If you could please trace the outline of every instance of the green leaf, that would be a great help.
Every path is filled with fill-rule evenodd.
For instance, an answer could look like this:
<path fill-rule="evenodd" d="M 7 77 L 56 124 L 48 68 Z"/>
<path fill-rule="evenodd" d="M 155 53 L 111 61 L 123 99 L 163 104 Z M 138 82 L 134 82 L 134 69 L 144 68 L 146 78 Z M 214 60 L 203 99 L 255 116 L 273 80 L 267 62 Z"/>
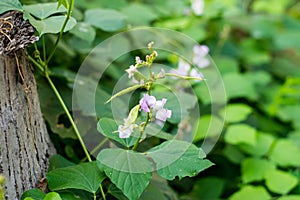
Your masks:
<path fill-rule="evenodd" d="M 203 150 L 190 143 L 184 141 L 174 140 L 164 142 L 160 145 L 153 148 L 148 151 L 147 154 L 156 164 L 157 172 L 160 176 L 168 180 L 173 180 L 177 175 L 180 179 L 187 176 L 191 177 L 196 175 L 200 172 L 208 168 L 213 165 L 209 160 L 205 159 L 205 154 Z"/>
<path fill-rule="evenodd" d="M 104 171 L 105 173 L 116 186 L 131 200 L 137 200 L 145 189 L 149 183 L 152 175 L 153 168 L 151 163 L 147 160 L 145 156 L 139 153 L 133 151 L 120 149 L 104 149 L 98 154 L 97 159 L 97 163 L 100 169 Z"/>
<path fill-rule="evenodd" d="M 96 35 L 96 31 L 95 30 L 92 26 L 88 24 L 83 22 L 80 22 L 76 24 L 74 28 L 70 30 L 70 33 L 74 34 L 77 37 L 81 39 L 90 43 L 92 43 L 94 40 Z"/>
<path fill-rule="evenodd" d="M 0 5 L 0 14 L 1 14 L 7 11 L 14 10 L 22 11 L 23 8 L 21 2 L 20 4 L 19 0 L 1 0 Z"/>
<path fill-rule="evenodd" d="M 242 180 L 245 183 L 247 183 L 255 181 L 259 181 L 263 180 L 265 176 L 268 171 L 275 170 L 276 166 L 272 163 L 268 161 L 263 159 L 252 158 L 248 158 L 243 161 L 241 166 Z"/>
<path fill-rule="evenodd" d="M 221 110 L 220 113 L 220 115 L 224 117 L 226 116 L 225 121 L 229 123 L 233 123 L 238 122 L 245 120 L 252 111 L 251 107 L 245 104 L 229 104 L 226 108 Z"/>
<path fill-rule="evenodd" d="M 55 169 L 47 173 L 47 177 L 49 188 L 53 191 L 68 189 L 79 189 L 94 193 L 98 190 L 101 183 L 106 177 L 103 173 L 103 172 L 98 169 L 96 162 L 90 162 L 68 167 Z"/>
<path fill-rule="evenodd" d="M 128 17 L 128 23 L 129 23 L 136 26 L 146 25 L 150 25 L 150 22 L 158 18 L 157 14 L 152 10 L 151 11 L 150 7 L 143 4 L 137 3 L 130 3 L 129 6 L 122 8 L 122 12 Z"/>
<path fill-rule="evenodd" d="M 76 165 L 72 162 L 71 162 L 60 155 L 59 154 L 55 154 L 57 155 L 53 155 L 50 159 L 50 162 L 48 171 L 50 171 L 58 168 L 62 168 Z"/>
<path fill-rule="evenodd" d="M 142 200 L 174 200 L 178 199 L 176 192 L 170 187 L 168 181 L 164 179 L 155 173 L 154 173 L 150 183 L 143 193 L 142 194 L 140 198 Z"/>
<path fill-rule="evenodd" d="M 139 137 L 135 137 L 138 135 L 136 128 L 135 130 L 131 135 L 129 138 L 123 138 L 125 139 L 120 138 L 118 132 L 115 132 L 118 130 L 118 126 L 114 119 L 107 118 L 101 118 L 98 123 L 97 125 L 97 129 L 100 133 L 109 138 L 129 148 L 129 147 L 134 145 L 136 142 L 138 138 Z"/>
<path fill-rule="evenodd" d="M 270 159 L 280 166 L 285 167 L 289 166 L 293 166 L 297 167 L 300 166 L 300 159 L 299 154 L 300 156 L 300 150 L 298 146 L 295 143 L 288 139 L 280 139 L 276 141 L 276 142 L 270 153 Z"/>
<path fill-rule="evenodd" d="M 224 154 L 228 160 L 229 160 L 233 163 L 237 164 L 241 164 L 244 159 L 245 159 L 245 155 L 236 147 L 238 146 L 235 146 L 227 144 L 224 150 L 223 149 Z"/>
<path fill-rule="evenodd" d="M 31 16 L 29 13 L 25 12 L 25 16 L 36 29 L 38 31 L 39 35 L 40 36 L 47 33 L 52 33 L 54 34 L 59 33 L 62 27 L 66 17 L 64 16 L 53 16 L 42 20 L 38 20 Z M 73 28 L 76 24 L 77 23 L 75 19 L 71 17 L 66 26 L 64 30 L 64 32 L 65 32 Z"/>
<path fill-rule="evenodd" d="M 239 144 L 243 143 L 251 145 L 255 145 L 256 143 L 256 137 L 257 137 L 255 129 L 246 124 L 239 124 L 237 125 L 233 125 L 229 126 L 225 134 L 225 141 L 230 144 Z"/>
<path fill-rule="evenodd" d="M 50 15 L 67 12 L 67 9 L 64 7 L 59 7 L 58 9 L 58 2 L 54 2 L 52 3 L 42 3 L 38 4 L 26 5 L 23 6 L 25 11 L 36 17 L 40 19 L 45 19 L 49 17 Z"/>
<path fill-rule="evenodd" d="M 37 80 L 39 84 L 38 90 L 41 108 L 43 115 L 47 121 L 47 123 L 50 127 L 51 131 L 57 134 L 62 138 L 70 138 L 77 139 L 75 133 L 71 127 L 68 128 L 61 123 L 59 123 L 59 119 L 64 113 L 64 112 L 56 97 L 53 92 L 44 78 L 40 77 Z M 68 107 L 71 107 L 71 103 L 72 101 L 70 97 L 72 97 L 72 90 L 67 87 L 62 84 L 58 85 L 58 89 Z M 84 126 L 88 127 L 86 122 L 84 122 Z M 80 134 L 84 134 L 83 130 Z M 78 121 L 81 123 L 82 120 Z"/>
<path fill-rule="evenodd" d="M 128 118 L 128 123 L 132 124 L 135 123 L 135 122 L 137 118 L 139 113 L 140 106 L 138 103 L 137 105 L 133 107 L 130 111 L 127 120 Z"/>
<path fill-rule="evenodd" d="M 85 12 L 85 22 L 96 27 L 105 31 L 110 32 L 116 31 L 126 26 L 126 16 L 123 14 L 115 10 L 109 9 L 90 9 Z"/>
<path fill-rule="evenodd" d="M 21 200 L 25 200 L 27 198 L 33 198 L 35 200 L 43 200 L 45 196 L 45 194 L 39 189 L 33 188 L 35 189 L 31 189 L 23 193 L 21 197 Z"/>
<path fill-rule="evenodd" d="M 266 180 L 266 184 L 269 190 L 275 193 L 282 194 L 286 194 L 290 192 L 298 183 L 298 179 L 294 176 L 287 172 L 286 172 L 279 170 L 272 170 L 267 172 L 265 178 Z"/>
<path fill-rule="evenodd" d="M 229 200 L 263 200 L 267 200 L 271 199 L 271 197 L 269 193 L 268 193 L 264 187 L 260 186 L 255 186 L 247 185 L 245 186 L 231 196 L 230 195 Z"/>
<path fill-rule="evenodd" d="M 190 196 L 194 199 L 209 200 L 217 200 L 222 194 L 225 188 L 225 181 L 222 179 L 215 177 L 206 177 L 200 179 L 194 184 L 192 192 L 188 195 Z"/>
<path fill-rule="evenodd" d="M 197 128 L 194 138 L 194 141 L 198 141 L 202 139 L 211 137 L 215 137 L 220 135 L 223 128 L 224 122 L 223 124 L 222 120 L 214 115 L 205 115 L 200 117 Z"/>
<path fill-rule="evenodd" d="M 239 144 L 239 146 L 238 147 L 243 151 L 254 156 L 262 156 L 267 154 L 270 150 L 271 146 L 275 140 L 273 136 L 267 133 L 261 132 L 257 132 L 257 139 L 255 144 L 254 145 L 250 144 Z"/>
<path fill-rule="evenodd" d="M 216 65 L 220 71 L 222 75 L 229 73 L 238 73 L 239 69 L 238 66 L 238 62 L 234 59 L 230 57 L 225 57 L 225 56 L 223 57 L 214 57 L 213 59 L 216 64 Z"/>
<path fill-rule="evenodd" d="M 55 192 L 51 192 L 47 194 L 43 200 L 62 200 L 59 194 Z"/>
<path fill-rule="evenodd" d="M 223 76 L 223 80 L 225 85 L 226 93 L 229 99 L 230 98 L 237 98 L 244 97 L 249 98 L 254 100 L 257 98 L 257 94 L 253 84 L 252 82 L 247 80 L 243 74 L 233 73 L 228 73 Z"/>
<path fill-rule="evenodd" d="M 300 200 L 300 195 L 286 195 L 288 196 L 283 196 L 278 198 L 277 200 Z"/>
<path fill-rule="evenodd" d="M 57 8 L 59 8 L 62 4 L 67 10 L 69 5 L 68 0 L 58 0 L 58 4 Z"/>

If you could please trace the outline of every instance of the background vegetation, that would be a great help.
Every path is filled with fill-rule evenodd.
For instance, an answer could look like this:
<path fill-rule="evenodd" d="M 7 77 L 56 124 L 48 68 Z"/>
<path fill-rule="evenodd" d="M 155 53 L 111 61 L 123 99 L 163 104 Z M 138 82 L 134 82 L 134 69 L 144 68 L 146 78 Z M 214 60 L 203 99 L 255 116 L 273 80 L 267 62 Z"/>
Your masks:
<path fill-rule="evenodd" d="M 117 33 L 134 27 L 143 26 L 159 27 L 175 30 L 186 34 L 200 43 L 209 46 L 210 55 L 222 74 L 227 96 L 227 104 L 225 125 L 217 144 L 207 158 L 216 164 L 193 178 L 176 179 L 168 182 L 157 180 L 158 187 L 147 189 L 140 199 L 180 199 L 184 200 L 199 199 L 221 199 L 244 200 L 261 199 L 300 200 L 300 121 L 300 36 L 300 2 L 296 0 L 223 0 L 205 0 L 203 14 L 199 15 L 192 10 L 190 1 L 180 0 L 76 0 L 73 16 L 77 21 L 76 26 L 63 36 L 56 53 L 50 63 L 50 74 L 70 109 L 71 105 L 72 84 L 76 73 L 80 65 L 89 52 L 100 42 Z M 42 76 L 37 71 L 36 75 L 42 110 L 54 143 L 59 154 L 73 163 L 78 163 L 85 157 L 66 117 L 57 100 Z M 217 114 L 212 114 L 207 108 L 212 104 L 207 89 L 204 84 L 194 84 L 201 110 L 200 126 L 194 142 L 200 146 L 210 120 L 221 124 L 220 116 L 224 115 L 224 110 L 220 109 Z M 133 61 L 136 54 L 142 52 L 134 52 L 119 59 L 111 66 L 102 79 L 103 86 L 102 101 L 106 100 L 112 92 L 114 84 Z M 116 188 L 108 188 L 109 199 L 126 199 Z M 55 44 L 55 36 L 46 33 L 44 40 L 49 48 Z M 158 57 L 158 61 L 176 67 L 173 57 Z M 34 4 L 48 1 L 21 0 L 22 4 Z M 85 120 L 87 133 L 97 127 L 90 127 L 88 122 L 94 119 Z M 52 163 L 58 162 L 62 163 L 60 156 L 52 157 Z M 79 193 L 81 199 L 88 199 L 83 192 Z M 215 137 L 214 129 L 210 131 L 209 137 Z M 105 110 L 99 106 L 99 112 L 103 114 Z"/>

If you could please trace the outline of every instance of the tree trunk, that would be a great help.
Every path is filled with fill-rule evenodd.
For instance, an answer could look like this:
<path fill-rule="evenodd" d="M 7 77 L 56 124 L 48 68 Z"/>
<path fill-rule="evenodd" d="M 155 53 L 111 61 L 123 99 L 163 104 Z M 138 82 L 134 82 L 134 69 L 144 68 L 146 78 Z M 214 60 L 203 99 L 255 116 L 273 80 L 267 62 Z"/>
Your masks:
<path fill-rule="evenodd" d="M 20 199 L 23 192 L 37 186 L 40 180 L 44 177 L 47 170 L 49 160 L 49 156 L 56 152 L 51 142 L 41 113 L 35 79 L 25 50 L 19 50 L 11 56 L 5 55 L 0 55 L 0 174 L 3 173 L 6 179 L 5 184 L 5 198 L 8 200 Z M 24 83 L 22 77 L 24 77 Z"/>

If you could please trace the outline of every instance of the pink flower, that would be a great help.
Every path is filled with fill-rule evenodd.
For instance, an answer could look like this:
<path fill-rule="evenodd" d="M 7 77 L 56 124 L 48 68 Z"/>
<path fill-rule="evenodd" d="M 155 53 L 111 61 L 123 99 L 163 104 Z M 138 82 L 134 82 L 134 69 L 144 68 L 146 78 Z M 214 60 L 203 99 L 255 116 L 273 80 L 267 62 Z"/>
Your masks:
<path fill-rule="evenodd" d="M 173 111 L 164 108 L 165 103 L 166 105 L 167 99 L 165 98 L 157 101 L 155 97 L 153 96 L 149 96 L 148 94 L 144 94 L 144 96 L 140 101 L 140 110 L 142 110 L 149 113 L 151 108 L 154 113 L 155 113 L 155 118 L 157 119 L 165 122 L 167 118 L 171 118 L 172 112 Z"/>
<path fill-rule="evenodd" d="M 148 94 L 144 94 L 143 98 L 141 99 L 139 103 L 140 103 L 140 110 L 142 110 L 146 112 L 150 112 L 150 108 L 155 104 L 156 100 L 157 99 L 153 96 L 149 96 Z"/>
<path fill-rule="evenodd" d="M 172 114 L 172 111 L 167 109 L 161 108 L 163 109 L 158 110 L 156 114 L 156 119 L 160 120 L 165 122 L 167 119 L 167 118 L 171 118 Z"/>

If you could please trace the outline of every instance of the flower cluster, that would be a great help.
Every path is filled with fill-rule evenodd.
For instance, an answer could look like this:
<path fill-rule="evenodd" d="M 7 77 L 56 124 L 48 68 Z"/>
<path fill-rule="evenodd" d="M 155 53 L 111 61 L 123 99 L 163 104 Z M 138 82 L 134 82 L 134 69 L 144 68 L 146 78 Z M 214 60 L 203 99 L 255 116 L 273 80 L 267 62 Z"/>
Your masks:
<path fill-rule="evenodd" d="M 207 46 L 203 45 L 195 45 L 193 48 L 193 52 L 192 63 L 196 66 L 200 68 L 205 68 L 209 66 L 210 64 L 209 60 L 207 57 L 209 50 L 209 49 Z M 179 59 L 178 65 L 178 69 L 170 70 L 170 73 L 179 75 L 184 76 L 191 76 L 191 77 L 203 79 L 204 78 L 202 73 L 197 71 L 197 69 L 192 67 L 190 64 L 185 61 L 181 59 Z"/>
<path fill-rule="evenodd" d="M 126 138 L 130 137 L 130 136 L 134 130 L 139 125 L 135 124 L 135 123 L 138 113 L 138 111 L 143 111 L 147 113 L 151 113 L 151 114 L 155 115 L 155 119 L 165 122 L 167 118 L 171 118 L 172 112 L 172 111 L 165 108 L 163 107 L 166 103 L 167 99 L 163 98 L 162 100 L 156 100 L 156 98 L 147 94 L 144 94 L 143 98 L 140 100 L 139 104 L 130 111 L 128 118 L 124 119 L 124 123 L 118 126 L 119 137 L 122 138 Z"/>
<path fill-rule="evenodd" d="M 167 99 L 163 98 L 162 100 L 155 100 L 157 99 L 153 96 L 149 96 L 148 94 L 144 94 L 143 98 L 140 101 L 140 110 L 144 110 L 143 111 L 148 113 L 152 111 L 155 112 L 155 118 L 161 121 L 165 122 L 168 119 L 166 118 L 171 118 L 172 112 L 173 111 L 164 108 L 165 102 L 166 104 Z"/>
<path fill-rule="evenodd" d="M 128 69 L 124 70 L 127 72 L 129 80 L 130 79 L 132 79 L 133 84 L 134 83 L 143 85 L 145 80 L 147 79 L 142 73 L 138 71 L 138 67 L 139 68 L 143 66 L 147 66 L 150 67 L 153 62 L 158 55 L 158 54 L 156 51 L 152 50 L 152 47 L 153 43 L 149 43 L 148 46 L 148 48 L 153 52 L 149 55 L 146 55 L 145 60 L 144 62 L 140 57 L 137 56 L 135 59 L 135 65 L 131 65 Z"/>

